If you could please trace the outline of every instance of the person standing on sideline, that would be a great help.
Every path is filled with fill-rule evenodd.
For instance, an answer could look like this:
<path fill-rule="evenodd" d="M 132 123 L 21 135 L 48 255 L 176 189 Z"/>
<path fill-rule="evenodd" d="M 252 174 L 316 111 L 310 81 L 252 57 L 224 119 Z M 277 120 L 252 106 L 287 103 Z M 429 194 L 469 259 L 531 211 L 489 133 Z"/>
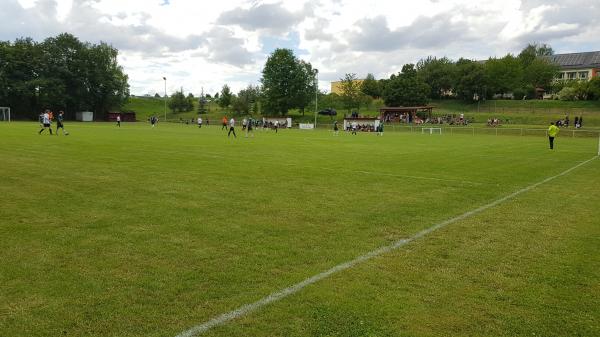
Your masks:
<path fill-rule="evenodd" d="M 338 126 L 337 121 L 334 121 L 333 129 L 335 137 L 336 136 L 339 134 L 339 130 Z"/>
<path fill-rule="evenodd" d="M 554 140 L 556 136 L 557 136 L 559 132 L 559 128 L 553 124 L 555 123 L 553 122 L 551 122 L 549 127 L 548 129 L 548 133 L 550 149 L 553 149 L 554 147 Z"/>
<path fill-rule="evenodd" d="M 116 120 L 117 122 L 117 126 L 120 127 L 121 125 L 121 119 L 120 115 L 117 115 Z"/>
<path fill-rule="evenodd" d="M 61 129 L 62 129 L 63 135 L 69 135 L 69 133 L 65 130 L 63 122 L 64 120 L 64 111 L 59 111 L 59 113 L 57 117 L 57 121 L 56 134 L 58 137 L 58 130 Z"/>
<path fill-rule="evenodd" d="M 201 129 L 203 121 L 201 117 L 198 117 L 197 121 L 199 129 L 200 127 Z"/>
<path fill-rule="evenodd" d="M 224 116 L 222 120 L 222 130 L 225 129 L 227 129 L 228 121 L 226 116 Z"/>
<path fill-rule="evenodd" d="M 50 135 L 52 135 L 51 123 L 49 115 L 49 110 L 47 110 L 43 113 L 42 118 L 42 127 L 40 131 L 38 132 L 41 136 L 41 134 L 46 128 L 49 130 Z"/>
<path fill-rule="evenodd" d="M 237 138 L 235 131 L 235 121 L 233 117 L 229 120 L 229 126 L 230 126 L 228 134 L 228 138 L 233 131 L 234 137 L 235 138 Z"/>

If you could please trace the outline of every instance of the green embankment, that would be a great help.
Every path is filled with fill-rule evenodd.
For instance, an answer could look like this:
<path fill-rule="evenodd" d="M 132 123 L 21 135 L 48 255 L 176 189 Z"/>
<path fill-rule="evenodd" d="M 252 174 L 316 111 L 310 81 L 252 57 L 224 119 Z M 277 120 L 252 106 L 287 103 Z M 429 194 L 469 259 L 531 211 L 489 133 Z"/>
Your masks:
<path fill-rule="evenodd" d="M 546 125 L 551 121 L 562 119 L 567 115 L 574 121 L 575 116 L 584 116 L 584 127 L 600 127 L 600 101 L 576 101 L 572 102 L 551 100 L 532 100 L 528 101 L 506 100 L 490 100 L 479 104 L 475 103 L 466 103 L 459 100 L 434 100 L 428 104 L 434 106 L 434 115 L 440 115 L 464 113 L 467 118 L 477 123 L 485 123 L 488 118 L 500 118 L 504 125 Z M 124 106 L 123 110 L 135 111 L 137 119 L 141 121 L 147 120 L 151 115 L 156 114 L 160 119 L 164 119 L 165 106 L 163 98 L 145 97 L 132 97 L 128 103 Z M 191 120 L 197 117 L 197 102 L 195 102 L 193 111 L 188 112 L 174 113 L 167 109 L 167 121 Z M 231 115 L 231 110 L 222 109 L 212 102 L 208 107 L 209 112 L 202 117 L 216 121 L 221 119 L 224 114 Z M 308 109 L 303 116 L 297 109 L 289 112 L 296 122 L 304 121 L 308 122 L 314 120 L 313 109 Z M 375 103 L 368 107 L 363 108 L 359 111 L 361 115 L 378 115 L 378 105 Z M 331 123 L 334 119 L 327 116 L 318 116 L 318 123 Z M 337 120 L 341 121 L 347 111 L 338 108 Z"/>

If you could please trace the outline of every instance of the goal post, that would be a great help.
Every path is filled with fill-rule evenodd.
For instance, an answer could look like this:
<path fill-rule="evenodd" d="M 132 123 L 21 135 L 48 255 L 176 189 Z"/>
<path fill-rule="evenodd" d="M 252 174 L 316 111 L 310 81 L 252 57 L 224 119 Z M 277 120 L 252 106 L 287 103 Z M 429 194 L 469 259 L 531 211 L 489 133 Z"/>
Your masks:
<path fill-rule="evenodd" d="M 6 121 L 10 122 L 11 120 L 11 111 L 10 107 L 0 107 L 0 121 Z"/>
<path fill-rule="evenodd" d="M 431 134 L 437 133 L 441 135 L 442 133 L 442 128 L 433 127 L 429 127 L 427 128 L 422 128 L 421 131 L 422 134 L 428 133 Z"/>

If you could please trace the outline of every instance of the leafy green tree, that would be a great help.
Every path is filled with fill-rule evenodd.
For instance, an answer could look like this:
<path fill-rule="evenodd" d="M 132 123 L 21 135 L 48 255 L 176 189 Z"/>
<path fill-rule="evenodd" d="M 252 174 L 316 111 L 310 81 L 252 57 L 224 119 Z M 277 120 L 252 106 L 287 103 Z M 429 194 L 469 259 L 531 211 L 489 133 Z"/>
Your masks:
<path fill-rule="evenodd" d="M 518 57 L 524 67 L 528 67 L 533 61 L 541 57 L 554 55 L 554 51 L 549 45 L 533 43 L 534 44 L 529 44 L 519 53 Z"/>
<path fill-rule="evenodd" d="M 524 77 L 523 79 L 526 85 L 534 88 L 538 88 L 551 89 L 554 82 L 559 72 L 559 66 L 550 62 L 550 61 L 544 58 L 536 58 L 527 65 L 524 69 Z"/>
<path fill-rule="evenodd" d="M 491 91 L 487 87 L 484 67 L 481 63 L 466 59 L 461 58 L 456 63 L 456 81 L 454 85 L 454 90 L 458 98 L 467 101 L 472 101 L 477 97 L 481 99 L 487 96 Z"/>
<path fill-rule="evenodd" d="M 357 79 L 356 74 L 352 73 L 348 73 L 341 79 L 341 97 L 345 108 L 349 111 L 355 108 L 359 110 L 361 104 L 364 100 L 364 95 L 361 90 L 361 83 Z"/>
<path fill-rule="evenodd" d="M 172 94 L 168 102 L 168 106 L 172 112 L 193 111 L 193 97 L 186 97 L 183 92 L 178 91 Z"/>
<path fill-rule="evenodd" d="M 523 68 L 519 59 L 510 54 L 509 54 L 500 59 L 494 58 L 490 58 L 485 64 L 485 68 L 487 83 L 492 93 L 500 94 L 511 93 L 516 89 L 524 86 Z"/>
<path fill-rule="evenodd" d="M 240 90 L 237 96 L 233 101 L 232 107 L 234 111 L 238 114 L 248 114 L 258 109 L 256 104 L 259 99 L 260 95 L 260 87 L 250 85 L 244 89 Z"/>
<path fill-rule="evenodd" d="M 293 106 L 298 108 L 304 117 L 306 107 L 310 105 L 314 101 L 316 90 L 315 71 L 310 63 L 300 60 L 299 59 L 297 65 L 298 69 L 295 73 L 297 77 L 295 78 L 294 83 L 298 84 L 295 89 L 297 90 L 295 99 L 293 103 Z"/>
<path fill-rule="evenodd" d="M 385 88 L 383 94 L 384 103 L 388 106 L 408 106 L 423 105 L 427 103 L 427 98 L 431 88 L 422 80 L 418 76 L 414 64 L 405 64 L 402 69 L 402 72 L 395 75 L 391 75 L 390 79 L 386 82 Z"/>
<path fill-rule="evenodd" d="M 232 102 L 232 95 L 230 87 L 226 84 L 225 83 L 222 88 L 219 100 L 219 106 L 222 108 L 226 108 L 230 106 Z"/>
<path fill-rule="evenodd" d="M 377 98 L 381 97 L 381 88 L 379 83 L 375 78 L 373 74 L 369 73 L 366 77 L 361 86 L 361 90 L 363 94 L 369 96 L 373 98 Z"/>
<path fill-rule="evenodd" d="M 298 108 L 302 109 L 308 105 L 310 92 L 315 93 L 311 86 L 314 81 L 314 74 L 310 65 L 297 59 L 291 49 L 276 49 L 269 57 L 263 69 L 261 81 L 263 93 L 262 94 L 262 110 L 263 114 L 272 115 L 286 115 L 289 110 L 293 108 Z"/>
<path fill-rule="evenodd" d="M 104 43 L 96 45 L 82 42 L 71 34 L 62 34 L 48 38 L 41 43 L 35 42 L 31 39 L 18 39 L 13 42 L 0 42 L 0 80 L 3 84 L 0 90 L 0 100 L 11 106 L 17 115 L 34 117 L 42 109 L 64 110 L 69 118 L 74 116 L 74 112 L 84 110 L 93 110 L 96 118 L 102 118 L 106 112 L 121 107 L 129 97 L 128 77 L 117 63 L 118 50 Z"/>
<path fill-rule="evenodd" d="M 423 81 L 429 85 L 430 89 L 429 97 L 437 100 L 452 90 L 455 82 L 456 72 L 455 64 L 449 59 L 445 57 L 439 59 L 435 57 L 430 56 L 425 59 L 421 59 L 416 66 L 418 75 Z"/>

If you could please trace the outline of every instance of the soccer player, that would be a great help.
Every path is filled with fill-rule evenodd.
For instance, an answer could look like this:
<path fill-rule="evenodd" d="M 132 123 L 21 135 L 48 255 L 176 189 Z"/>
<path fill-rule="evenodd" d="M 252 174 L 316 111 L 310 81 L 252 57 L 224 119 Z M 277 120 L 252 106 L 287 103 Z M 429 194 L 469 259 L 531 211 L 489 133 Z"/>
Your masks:
<path fill-rule="evenodd" d="M 117 115 L 116 122 L 117 120 L 117 126 L 120 127 L 121 125 L 121 119 L 120 115 Z"/>
<path fill-rule="evenodd" d="M 150 119 L 150 120 L 152 127 L 153 128 L 154 128 L 158 120 L 156 116 L 152 116 Z"/>
<path fill-rule="evenodd" d="M 197 124 L 198 122 L 198 127 L 201 128 L 202 126 L 203 121 L 201 117 L 198 117 Z"/>
<path fill-rule="evenodd" d="M 222 130 L 225 129 L 227 129 L 228 121 L 226 116 L 224 116 L 222 120 Z"/>
<path fill-rule="evenodd" d="M 357 126 L 358 128 L 357 122 L 354 121 L 354 123 L 353 121 L 351 125 L 352 129 L 352 133 L 353 135 L 357 135 Z"/>
<path fill-rule="evenodd" d="M 333 129 L 335 137 L 336 136 L 339 134 L 339 130 L 338 126 L 337 121 L 334 121 Z"/>
<path fill-rule="evenodd" d="M 278 133 L 279 121 L 277 120 L 275 120 L 274 125 L 275 132 Z"/>
<path fill-rule="evenodd" d="M 59 128 L 62 129 L 63 135 L 69 135 L 69 133 L 65 130 L 63 122 L 64 120 L 64 111 L 59 111 L 59 116 L 58 114 L 57 121 L 56 134 L 58 137 L 58 130 Z"/>
<path fill-rule="evenodd" d="M 49 110 L 47 110 L 43 113 L 42 118 L 42 128 L 39 132 L 40 135 L 46 128 L 49 130 L 50 135 L 52 135 L 51 123 L 49 115 Z"/>
<path fill-rule="evenodd" d="M 230 128 L 229 127 L 228 138 L 233 131 L 234 137 L 235 138 L 237 138 L 235 131 L 235 121 L 233 117 L 232 117 L 229 122 Z"/>
<path fill-rule="evenodd" d="M 246 134 L 245 137 L 248 138 L 249 134 L 253 139 L 254 135 L 253 131 L 254 125 L 254 120 L 250 117 L 247 122 Z"/>
<path fill-rule="evenodd" d="M 557 136 L 559 132 L 559 128 L 556 126 L 555 126 L 554 122 L 551 122 L 549 127 L 548 129 L 548 133 L 550 149 L 553 149 L 554 145 L 554 140 L 556 136 Z"/>
<path fill-rule="evenodd" d="M 378 136 L 383 136 L 384 128 L 383 123 L 380 123 L 378 126 L 377 130 L 378 132 Z"/>
<path fill-rule="evenodd" d="M 242 129 L 243 131 L 246 130 L 247 124 L 247 120 L 245 117 L 242 122 Z"/>

